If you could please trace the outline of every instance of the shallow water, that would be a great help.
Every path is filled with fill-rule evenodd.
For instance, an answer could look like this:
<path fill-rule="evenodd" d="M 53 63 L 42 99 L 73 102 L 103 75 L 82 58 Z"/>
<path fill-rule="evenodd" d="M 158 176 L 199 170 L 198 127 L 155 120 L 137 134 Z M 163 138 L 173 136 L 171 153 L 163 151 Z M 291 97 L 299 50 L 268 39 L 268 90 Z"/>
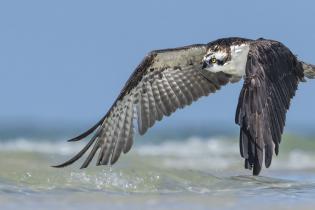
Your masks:
<path fill-rule="evenodd" d="M 256 209 L 314 209 L 315 185 L 315 155 L 314 151 L 315 141 L 288 137 L 281 146 L 280 156 L 275 158 L 270 169 L 263 169 L 261 176 L 257 177 L 251 176 L 249 171 L 243 169 L 243 162 L 239 155 L 237 139 L 223 138 L 203 138 L 191 137 L 186 139 L 178 140 L 171 139 L 154 144 L 142 143 L 136 145 L 130 153 L 123 155 L 114 167 L 91 167 L 86 170 L 78 170 L 80 165 L 76 164 L 70 167 L 61 169 L 52 168 L 49 166 L 68 158 L 82 147 L 84 143 L 65 143 L 61 141 L 36 140 L 27 140 L 23 139 L 0 141 L 0 209 L 7 209 L 115 209 L 199 209 L 245 209 L 254 207 Z"/>

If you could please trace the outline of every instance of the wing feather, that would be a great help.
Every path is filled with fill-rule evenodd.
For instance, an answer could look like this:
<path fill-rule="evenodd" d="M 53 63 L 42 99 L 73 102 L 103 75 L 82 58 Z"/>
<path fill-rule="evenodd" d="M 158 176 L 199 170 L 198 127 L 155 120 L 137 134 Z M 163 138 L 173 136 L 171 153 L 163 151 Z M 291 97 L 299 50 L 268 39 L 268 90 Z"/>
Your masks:
<path fill-rule="evenodd" d="M 128 117 L 128 122 L 126 128 L 127 128 L 126 131 L 126 135 L 127 133 L 125 143 L 123 151 L 125 153 L 129 152 L 133 144 L 133 131 L 134 131 L 132 122 L 133 120 L 133 108 L 131 103 L 129 110 Z"/>
<path fill-rule="evenodd" d="M 155 102 L 152 89 L 150 83 L 147 83 L 146 87 L 147 89 L 147 93 L 149 101 L 150 118 L 149 121 L 149 127 L 152 127 L 154 125 L 155 121 L 158 117 L 157 115 L 157 111 Z"/>
<path fill-rule="evenodd" d="M 179 108 L 183 108 L 186 103 L 185 97 L 181 90 L 178 86 L 176 82 L 174 80 L 170 75 L 171 74 L 167 73 L 165 75 L 165 79 L 167 83 L 171 89 L 171 90 L 175 96 L 176 98 L 176 103 Z"/>
<path fill-rule="evenodd" d="M 88 156 L 84 162 L 81 167 L 81 169 L 85 168 L 89 165 L 93 158 L 99 148 L 99 141 L 97 136 L 97 140 Z"/>
<path fill-rule="evenodd" d="M 160 96 L 161 98 L 161 102 L 163 106 L 165 109 L 164 115 L 169 116 L 170 116 L 173 111 L 172 104 L 171 105 L 169 97 L 168 95 L 165 89 L 164 89 L 162 81 L 158 80 L 159 81 L 156 81 L 157 88 Z"/>
<path fill-rule="evenodd" d="M 191 75 L 191 71 L 190 73 L 189 69 L 187 74 L 182 74 L 182 80 L 186 88 L 187 92 L 189 92 L 192 97 L 192 101 L 196 101 L 199 98 L 198 93 L 195 86 L 193 86 L 192 81 L 190 77 Z"/>
<path fill-rule="evenodd" d="M 190 105 L 192 103 L 193 99 L 192 93 L 191 93 L 186 85 L 183 80 L 186 79 L 181 76 L 183 75 L 180 71 L 177 75 L 173 74 L 174 78 L 175 82 L 176 80 L 179 87 L 183 93 L 186 99 L 187 105 Z"/>
<path fill-rule="evenodd" d="M 174 108 L 173 109 L 174 111 L 178 108 L 182 106 L 177 96 L 173 90 L 173 89 L 169 83 L 167 79 L 167 76 L 164 74 L 163 73 L 162 83 L 165 88 L 166 92 L 167 93 L 171 103 Z"/>
<path fill-rule="evenodd" d="M 139 101 L 137 105 L 138 121 L 138 130 L 141 135 L 143 135 L 147 130 L 149 126 L 150 117 L 149 102 L 148 96 L 146 92 L 142 89 L 140 94 L 138 94 L 138 101 Z"/>
<path fill-rule="evenodd" d="M 126 112 L 128 111 L 126 107 L 124 107 L 124 108 L 120 114 L 119 113 L 118 124 L 118 128 L 117 126 L 118 131 L 118 135 L 115 141 L 116 142 L 114 147 L 113 152 L 111 159 L 111 164 L 114 164 L 118 159 L 123 149 L 125 142 L 125 132 L 126 126 L 125 128 L 126 120 Z"/>
<path fill-rule="evenodd" d="M 163 117 L 163 113 L 166 113 L 165 108 L 161 100 L 161 97 L 158 89 L 156 84 L 152 84 L 152 83 L 150 84 L 154 100 L 156 107 L 155 105 L 156 111 L 156 118 L 157 116 L 156 120 L 158 121 L 161 121 Z"/>

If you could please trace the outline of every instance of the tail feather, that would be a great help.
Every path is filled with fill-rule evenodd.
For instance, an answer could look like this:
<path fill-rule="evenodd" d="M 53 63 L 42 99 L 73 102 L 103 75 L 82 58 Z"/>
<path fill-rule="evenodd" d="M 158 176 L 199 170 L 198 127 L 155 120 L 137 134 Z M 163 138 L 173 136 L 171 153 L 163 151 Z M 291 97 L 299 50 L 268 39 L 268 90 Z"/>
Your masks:
<path fill-rule="evenodd" d="M 301 62 L 304 70 L 304 76 L 310 79 L 315 79 L 315 65 L 304 63 L 306 62 Z"/>

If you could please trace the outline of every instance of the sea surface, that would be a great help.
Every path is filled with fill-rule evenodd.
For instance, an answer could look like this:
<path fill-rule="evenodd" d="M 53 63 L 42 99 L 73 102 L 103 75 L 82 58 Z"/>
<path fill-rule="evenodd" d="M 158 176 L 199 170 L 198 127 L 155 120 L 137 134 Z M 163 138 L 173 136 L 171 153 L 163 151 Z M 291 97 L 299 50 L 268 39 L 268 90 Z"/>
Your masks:
<path fill-rule="evenodd" d="M 270 169 L 263 169 L 261 176 L 255 177 L 251 176 L 251 172 L 243 168 L 243 161 L 240 156 L 237 136 L 204 136 L 188 135 L 184 137 L 148 137 L 140 138 L 129 153 L 122 155 L 117 163 L 111 167 L 96 167 L 93 162 L 87 170 L 78 169 L 82 160 L 72 166 L 60 169 L 52 168 L 51 165 L 57 164 L 69 158 L 81 149 L 88 139 L 81 142 L 67 143 L 64 138 L 55 139 L 48 136 L 39 138 L 11 138 L 3 137 L 0 141 L 0 210 L 7 210 L 51 210 L 88 210 L 98 209 L 121 210 L 125 209 L 132 210 L 150 209 L 159 210 L 167 210 L 240 209 L 315 209 L 315 138 L 290 135 L 285 135 L 280 147 L 280 155 L 274 158 Z"/>

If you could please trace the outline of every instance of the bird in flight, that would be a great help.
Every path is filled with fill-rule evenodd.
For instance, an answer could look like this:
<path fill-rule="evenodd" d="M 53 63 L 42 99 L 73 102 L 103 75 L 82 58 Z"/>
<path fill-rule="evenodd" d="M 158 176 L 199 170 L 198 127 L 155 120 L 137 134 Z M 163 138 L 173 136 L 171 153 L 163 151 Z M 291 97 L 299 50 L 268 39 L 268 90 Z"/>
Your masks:
<path fill-rule="evenodd" d="M 240 126 L 239 144 L 241 157 L 245 159 L 245 168 L 253 171 L 253 175 L 259 175 L 263 164 L 268 168 L 271 164 L 273 154 L 278 155 L 281 138 L 285 124 L 286 113 L 290 106 L 290 102 L 294 95 L 300 82 L 315 78 L 315 66 L 299 60 L 288 48 L 278 41 L 262 39 L 253 40 L 234 37 L 221 39 L 205 44 L 197 44 L 178 48 L 158 50 L 150 52 L 137 67 L 128 80 L 115 101 L 104 117 L 94 126 L 82 134 L 68 141 L 72 142 L 78 141 L 94 133 L 93 137 L 79 153 L 69 160 L 55 167 L 64 167 L 73 163 L 83 156 L 91 146 L 92 148 L 81 168 L 86 168 L 97 153 L 96 165 L 112 165 L 117 161 L 122 152 L 126 153 L 131 149 L 135 130 L 133 123 L 137 121 L 137 130 L 141 136 L 158 121 L 162 120 L 164 116 L 169 116 L 177 110 L 181 109 L 202 97 L 216 92 L 222 86 L 244 80 L 243 86 L 240 93 L 234 122 Z"/>

